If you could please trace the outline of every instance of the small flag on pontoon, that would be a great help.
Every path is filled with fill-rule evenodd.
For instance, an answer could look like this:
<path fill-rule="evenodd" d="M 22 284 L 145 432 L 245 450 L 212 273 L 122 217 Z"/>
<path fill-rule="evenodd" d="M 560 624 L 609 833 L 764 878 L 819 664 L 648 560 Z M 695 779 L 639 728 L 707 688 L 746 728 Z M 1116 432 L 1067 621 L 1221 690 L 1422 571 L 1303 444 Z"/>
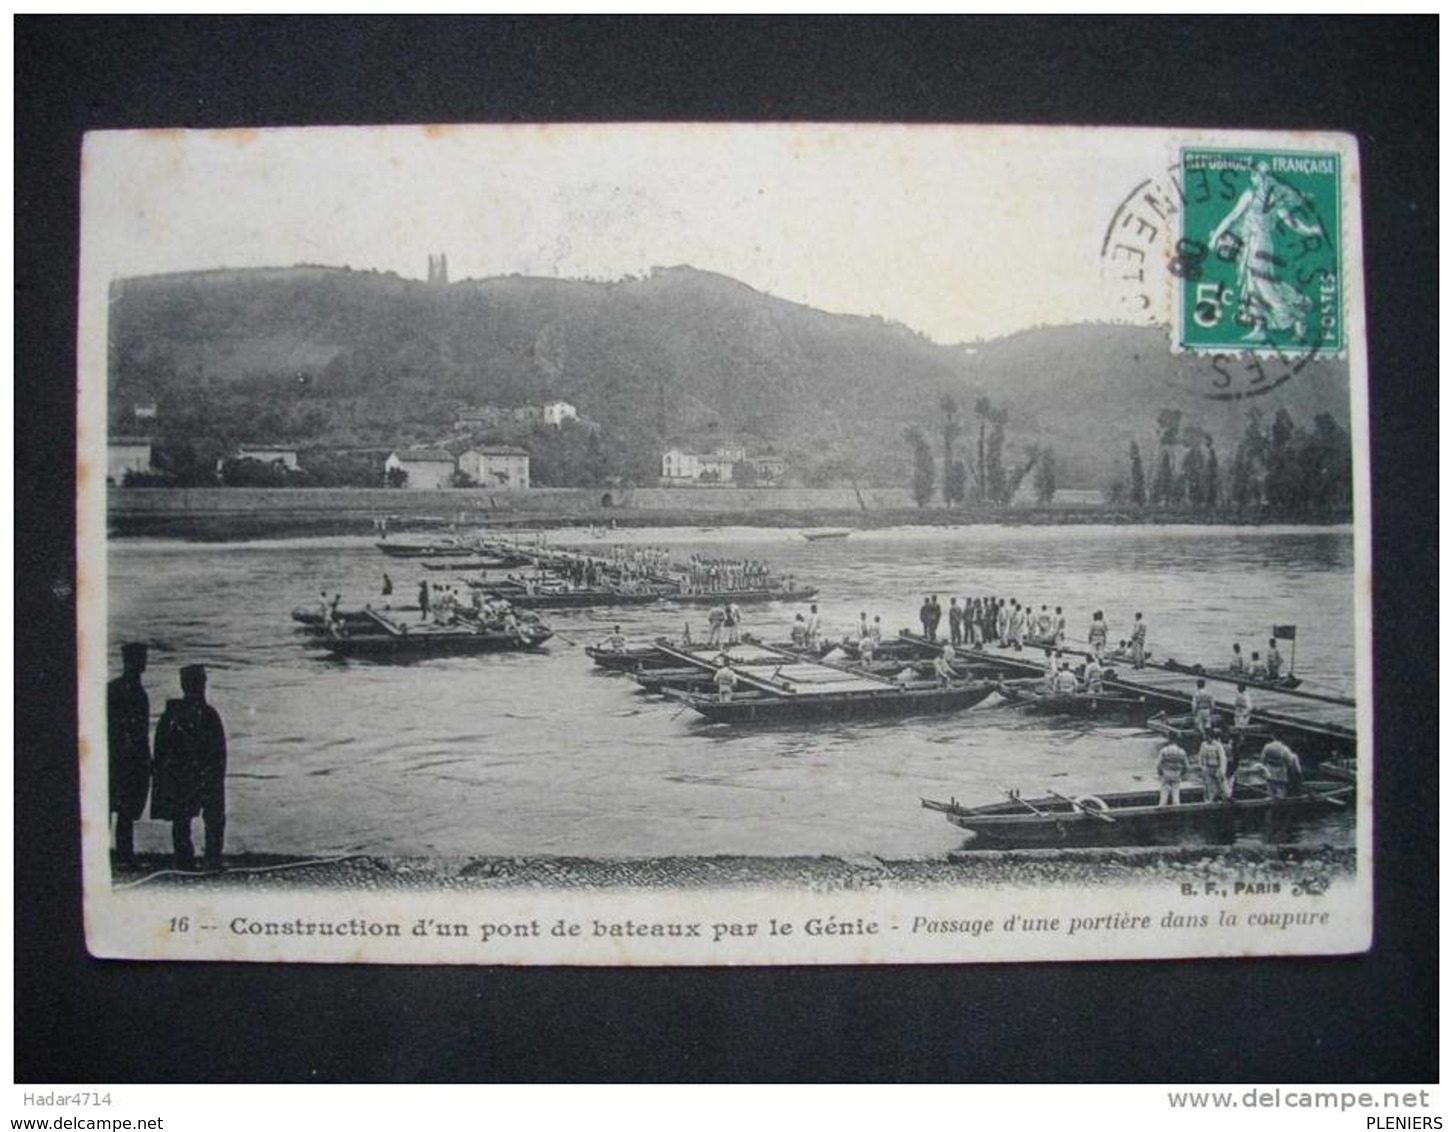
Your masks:
<path fill-rule="evenodd" d="M 1273 638 L 1281 640 L 1296 640 L 1296 625 L 1277 625 L 1273 627 Z"/>

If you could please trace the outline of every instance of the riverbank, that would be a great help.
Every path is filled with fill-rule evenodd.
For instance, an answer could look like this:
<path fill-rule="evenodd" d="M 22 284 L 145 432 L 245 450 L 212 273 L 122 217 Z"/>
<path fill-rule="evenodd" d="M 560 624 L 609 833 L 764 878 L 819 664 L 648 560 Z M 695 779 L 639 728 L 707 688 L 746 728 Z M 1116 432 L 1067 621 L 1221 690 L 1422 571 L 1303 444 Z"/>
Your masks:
<path fill-rule="evenodd" d="M 202 488 L 113 490 L 108 495 L 107 526 L 110 536 L 170 538 L 197 541 L 244 541 L 271 538 L 370 535 L 386 518 L 389 531 L 436 530 L 451 526 L 512 531 L 567 527 L 624 528 L 753 526 L 798 529 L 827 527 L 869 530 L 903 526 L 956 527 L 987 524 L 1021 526 L 1082 525 L 1321 525 L 1350 522 L 1350 516 L 1301 516 L 1178 508 L 1138 508 L 1084 501 L 1085 492 L 1047 506 L 917 508 L 898 490 L 677 488 L 628 490 L 602 494 L 583 489 L 534 489 L 494 492 L 467 489 L 428 491 L 369 489 L 295 489 Z"/>
<path fill-rule="evenodd" d="M 1332 846 L 1187 846 L 1101 849 L 967 850 L 938 857 L 904 858 L 816 856 L 606 857 L 494 856 L 430 858 L 353 855 L 334 858 L 287 857 L 245 853 L 228 858 L 223 872 L 185 873 L 172 871 L 168 856 L 140 855 L 134 865 L 114 867 L 113 882 L 117 889 L 168 887 L 243 891 L 305 888 L 348 891 L 574 889 L 693 890 L 789 888 L 817 893 L 894 888 L 914 889 L 1070 886 L 1177 885 L 1184 883 L 1274 882 L 1299 884 L 1313 894 L 1356 872 L 1355 849 Z"/>

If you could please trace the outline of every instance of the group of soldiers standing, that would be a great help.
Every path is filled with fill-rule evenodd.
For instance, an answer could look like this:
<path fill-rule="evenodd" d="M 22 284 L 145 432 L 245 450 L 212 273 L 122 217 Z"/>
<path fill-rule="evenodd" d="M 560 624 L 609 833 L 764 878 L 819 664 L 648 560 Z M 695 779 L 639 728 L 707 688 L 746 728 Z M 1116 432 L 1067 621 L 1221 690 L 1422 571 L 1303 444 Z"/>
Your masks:
<path fill-rule="evenodd" d="M 1229 732 L 1215 725 L 1216 698 L 1200 678 L 1191 697 L 1192 719 L 1200 742 L 1194 762 L 1181 745 L 1173 740 L 1159 749 L 1157 756 L 1157 772 L 1160 782 L 1160 805 L 1180 804 L 1182 782 L 1194 771 L 1199 771 L 1204 802 L 1230 801 L 1237 788 L 1251 789 L 1278 798 L 1301 791 L 1302 769 L 1298 755 L 1279 738 L 1267 742 L 1258 753 L 1242 754 L 1241 750 L 1252 715 L 1251 699 L 1244 683 L 1239 684 L 1233 707 L 1233 722 Z M 1225 737 L 1233 739 L 1229 751 Z"/>
<path fill-rule="evenodd" d="M 1057 650 L 1063 648 L 1067 638 L 1067 620 L 1062 606 L 1056 605 L 1052 613 L 1046 602 L 1036 613 L 1031 604 L 1021 604 L 1018 599 L 988 596 L 980 598 L 965 597 L 961 606 L 957 597 L 950 597 L 946 613 L 949 645 L 979 648 L 987 644 L 1023 649 L 1027 645 Z M 1098 663 L 1112 658 L 1130 661 L 1135 668 L 1143 668 L 1146 657 L 1147 625 L 1141 612 L 1136 612 L 1130 638 L 1121 640 L 1118 653 L 1109 653 L 1109 629 L 1102 610 L 1093 613 L 1088 633 L 1089 650 Z M 937 594 L 926 596 L 918 614 L 924 636 L 931 643 L 937 643 L 939 628 L 946 614 Z"/>
<path fill-rule="evenodd" d="M 180 669 L 181 698 L 168 700 L 156 729 L 154 745 L 150 731 L 150 702 L 141 680 L 147 665 L 147 646 L 130 642 L 121 647 L 123 671 L 107 688 L 110 813 L 115 815 L 115 855 L 119 864 L 134 862 L 134 825 L 144 816 L 150 795 L 151 819 L 171 822 L 175 867 L 194 871 L 198 865 L 192 838 L 192 821 L 200 815 L 204 824 L 204 869 L 221 870 L 226 818 L 227 737 L 219 714 L 206 700 L 207 675 L 204 665 L 188 665 Z"/>

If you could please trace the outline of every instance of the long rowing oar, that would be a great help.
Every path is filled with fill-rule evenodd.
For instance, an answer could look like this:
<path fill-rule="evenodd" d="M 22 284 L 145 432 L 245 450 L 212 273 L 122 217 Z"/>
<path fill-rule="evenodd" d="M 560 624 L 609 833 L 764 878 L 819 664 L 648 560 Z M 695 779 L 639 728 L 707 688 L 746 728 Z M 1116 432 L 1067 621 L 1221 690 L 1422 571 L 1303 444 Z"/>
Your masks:
<path fill-rule="evenodd" d="M 1003 793 L 1012 800 L 1018 802 L 1027 808 L 1033 813 L 1038 816 L 1045 817 L 1049 816 L 1029 802 L 1021 797 L 1017 790 L 1012 790 L 1002 784 L 1000 788 Z"/>
<path fill-rule="evenodd" d="M 1055 797 L 1070 804 L 1076 812 L 1087 814 L 1109 824 L 1115 824 L 1115 819 L 1108 814 L 1085 806 L 1077 800 L 1062 794 L 1050 788 L 1048 792 Z"/>

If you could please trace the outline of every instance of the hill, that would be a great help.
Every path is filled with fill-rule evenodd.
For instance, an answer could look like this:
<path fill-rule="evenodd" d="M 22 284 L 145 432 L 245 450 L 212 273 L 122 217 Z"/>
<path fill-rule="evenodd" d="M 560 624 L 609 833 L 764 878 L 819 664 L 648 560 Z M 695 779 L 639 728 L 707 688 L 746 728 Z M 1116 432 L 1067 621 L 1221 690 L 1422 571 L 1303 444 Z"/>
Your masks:
<path fill-rule="evenodd" d="M 1063 486 L 1098 486 L 1110 478 L 1131 437 L 1153 446 L 1157 411 L 1172 407 L 1230 448 L 1243 429 L 1247 403 L 1220 404 L 1206 399 L 1207 361 L 1171 354 L 1163 331 L 1135 326 L 1083 325 L 1034 329 L 970 347 L 938 345 L 908 328 L 876 318 L 832 314 L 768 296 L 732 279 L 686 267 L 656 269 L 647 277 L 605 282 L 508 277 L 440 284 L 333 267 L 204 271 L 122 280 L 112 290 L 110 390 L 114 430 L 137 431 L 128 414 L 133 403 L 156 401 L 161 434 L 234 440 L 288 440 L 306 447 L 381 447 L 440 438 L 462 405 L 516 405 L 564 398 L 598 424 L 608 471 L 644 483 L 655 477 L 663 448 L 735 440 L 783 455 L 798 476 L 816 483 L 849 473 L 867 482 L 906 484 L 910 459 L 904 428 L 920 423 L 934 438 L 942 395 L 954 396 L 967 422 L 980 396 L 1009 409 L 1006 451 L 1012 461 L 1031 443 L 1055 446 Z M 1346 424 L 1346 365 L 1320 361 L 1256 404 L 1268 415 L 1285 406 L 1300 424 L 1325 411 Z"/>

